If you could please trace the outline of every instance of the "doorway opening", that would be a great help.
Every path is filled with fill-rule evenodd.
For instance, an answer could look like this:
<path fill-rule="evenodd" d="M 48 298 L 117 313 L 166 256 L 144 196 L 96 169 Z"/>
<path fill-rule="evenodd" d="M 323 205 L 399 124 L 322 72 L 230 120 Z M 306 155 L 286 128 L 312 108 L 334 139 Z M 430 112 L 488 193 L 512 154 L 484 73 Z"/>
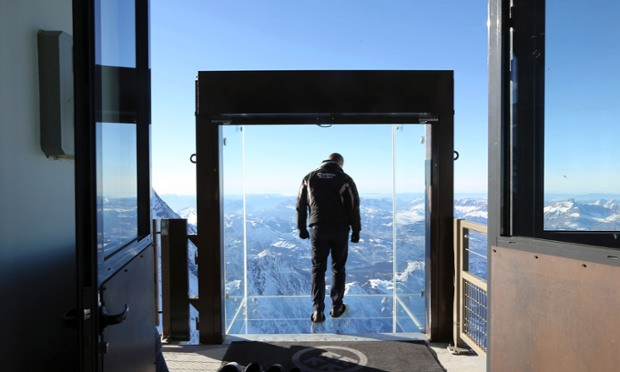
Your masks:
<path fill-rule="evenodd" d="M 197 167 L 198 253 L 199 330 L 201 343 L 220 343 L 226 334 L 292 334 L 322 332 L 350 333 L 451 332 L 453 273 L 452 267 L 453 155 L 453 79 L 450 71 L 227 71 L 223 72 L 200 72 L 197 84 L 196 163 Z M 349 244 L 345 301 L 351 309 L 347 317 L 324 323 L 319 329 L 310 322 L 310 244 L 297 237 L 295 204 L 297 191 L 304 175 L 318 166 L 332 152 L 341 152 L 345 158 L 345 170 L 357 183 L 361 199 L 362 228 L 360 244 Z"/>
<path fill-rule="evenodd" d="M 425 332 L 425 276 L 426 228 L 425 165 L 427 124 L 343 124 L 330 126 L 306 125 L 228 125 L 223 127 L 223 186 L 225 313 L 225 334 L 296 334 L 324 332 L 368 334 L 372 333 Z M 330 152 L 341 152 L 346 158 L 344 170 L 355 179 L 361 199 L 362 231 L 359 244 L 349 244 L 345 301 L 350 309 L 348 316 L 316 325 L 307 322 L 311 311 L 310 293 L 311 249 L 309 241 L 300 239 L 296 227 L 295 201 L 302 177 L 326 158 Z M 330 286 L 331 276 L 328 269 L 326 281 Z"/>

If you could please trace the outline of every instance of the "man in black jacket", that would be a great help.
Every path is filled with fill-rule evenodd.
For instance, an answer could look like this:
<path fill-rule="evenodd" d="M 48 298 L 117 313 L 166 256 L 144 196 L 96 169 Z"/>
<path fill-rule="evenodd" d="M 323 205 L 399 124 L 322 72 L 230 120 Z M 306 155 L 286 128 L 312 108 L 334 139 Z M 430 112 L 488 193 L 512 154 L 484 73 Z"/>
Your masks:
<path fill-rule="evenodd" d="M 314 311 L 311 316 L 311 322 L 318 323 L 324 321 L 325 274 L 328 256 L 331 250 L 332 260 L 332 286 L 330 296 L 332 300 L 332 308 L 330 315 L 335 318 L 339 317 L 347 310 L 347 306 L 343 302 L 346 275 L 345 266 L 348 254 L 348 244 L 349 232 L 351 228 L 351 242 L 358 243 L 361 228 L 359 198 L 356 186 L 352 178 L 342 171 L 344 160 L 341 154 L 332 153 L 327 160 L 323 161 L 320 167 L 306 175 L 303 179 L 299 190 L 296 207 L 298 220 L 299 236 L 303 239 L 311 238 L 312 248 L 312 298 Z M 306 226 L 309 211 L 308 223 L 310 234 Z"/>

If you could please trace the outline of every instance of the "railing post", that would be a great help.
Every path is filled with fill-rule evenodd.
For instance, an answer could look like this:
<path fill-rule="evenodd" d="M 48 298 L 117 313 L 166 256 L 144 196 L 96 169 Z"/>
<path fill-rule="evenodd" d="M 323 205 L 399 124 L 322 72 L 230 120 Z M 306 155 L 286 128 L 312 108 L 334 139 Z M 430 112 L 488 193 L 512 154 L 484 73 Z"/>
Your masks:
<path fill-rule="evenodd" d="M 187 219 L 161 219 L 161 237 L 162 313 L 163 338 L 186 341 L 190 339 L 188 266 L 187 251 L 188 253 Z"/>
<path fill-rule="evenodd" d="M 462 349 L 465 345 L 460 336 L 462 320 L 462 281 L 463 259 L 463 252 L 464 240 L 462 223 L 463 219 L 454 219 L 454 276 L 454 294 L 453 317 L 453 345 L 449 348 L 451 352 L 457 354 L 463 352 L 464 349 Z"/>
<path fill-rule="evenodd" d="M 159 275 L 161 271 L 160 266 L 160 244 L 158 236 L 156 236 L 160 234 L 158 220 L 153 218 L 151 231 L 153 244 L 154 254 L 154 298 L 155 320 L 155 325 L 158 326 L 160 325 L 160 296 Z"/>

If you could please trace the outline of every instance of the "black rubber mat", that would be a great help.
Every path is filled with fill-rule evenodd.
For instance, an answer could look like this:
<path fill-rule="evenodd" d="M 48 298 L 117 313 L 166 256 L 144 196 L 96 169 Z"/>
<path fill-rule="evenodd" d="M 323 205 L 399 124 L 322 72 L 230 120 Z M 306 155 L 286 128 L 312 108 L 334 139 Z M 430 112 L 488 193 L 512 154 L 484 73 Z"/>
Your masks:
<path fill-rule="evenodd" d="M 360 372 L 381 371 L 414 372 L 444 372 L 445 370 L 437 360 L 435 355 L 424 341 L 366 341 L 326 342 L 232 342 L 223 358 L 224 362 L 235 362 L 244 367 L 251 363 L 259 363 L 266 370 L 274 364 L 281 364 L 287 372 L 297 367 L 301 371 L 311 372 L 318 371 Z"/>

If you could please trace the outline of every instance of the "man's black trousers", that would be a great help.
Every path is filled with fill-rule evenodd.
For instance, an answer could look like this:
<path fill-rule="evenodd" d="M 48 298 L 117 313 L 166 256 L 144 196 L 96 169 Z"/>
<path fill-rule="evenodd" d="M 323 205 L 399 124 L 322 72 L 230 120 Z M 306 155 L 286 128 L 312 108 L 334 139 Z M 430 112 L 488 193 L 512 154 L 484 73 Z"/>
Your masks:
<path fill-rule="evenodd" d="M 345 288 L 346 273 L 345 269 L 348 253 L 349 225 L 339 225 L 335 226 L 327 225 L 313 225 L 310 230 L 310 235 L 312 246 L 312 293 L 313 309 L 323 312 L 325 307 L 324 303 L 325 293 L 325 274 L 329 254 L 331 253 L 332 265 L 332 284 L 330 296 L 332 300 L 332 308 L 338 308 L 342 305 Z"/>

